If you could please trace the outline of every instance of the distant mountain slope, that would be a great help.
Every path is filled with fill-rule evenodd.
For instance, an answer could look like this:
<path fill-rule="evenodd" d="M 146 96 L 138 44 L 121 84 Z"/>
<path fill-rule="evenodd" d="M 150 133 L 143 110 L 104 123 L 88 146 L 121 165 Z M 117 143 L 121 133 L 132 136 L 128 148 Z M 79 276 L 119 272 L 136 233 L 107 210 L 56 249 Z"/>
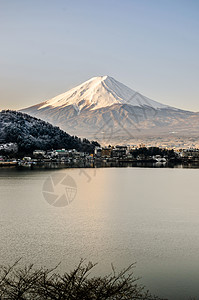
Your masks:
<path fill-rule="evenodd" d="M 66 148 L 64 149 L 75 149 L 81 151 L 92 152 L 94 148 L 94 144 L 85 139 L 83 141 L 77 137 L 71 137 L 70 135 L 56 127 L 48 123 L 20 112 L 12 111 L 9 110 L 5 111 L 0 111 L 0 140 L 6 143 L 10 142 L 18 144 L 19 151 L 30 152 L 36 149 L 42 149 L 44 150 Z"/>
<path fill-rule="evenodd" d="M 36 116 L 53 124 L 58 126 L 73 135 L 84 136 L 90 139 L 97 139 L 102 142 L 105 134 L 108 138 L 109 142 L 120 142 L 130 140 L 136 136 L 169 135 L 175 132 L 183 135 L 187 135 L 197 134 L 199 127 L 199 115 L 190 111 L 186 111 L 162 104 L 146 97 L 138 93 L 112 78 L 108 76 L 102 76 L 100 77 L 95 77 L 76 87 L 60 95 L 49 100 L 23 110 L 31 115 Z"/>

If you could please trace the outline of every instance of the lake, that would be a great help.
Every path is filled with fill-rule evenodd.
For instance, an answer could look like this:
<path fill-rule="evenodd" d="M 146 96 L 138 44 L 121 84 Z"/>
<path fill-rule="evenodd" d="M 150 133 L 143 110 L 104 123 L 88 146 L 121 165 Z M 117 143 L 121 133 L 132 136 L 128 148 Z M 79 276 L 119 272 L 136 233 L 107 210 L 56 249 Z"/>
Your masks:
<path fill-rule="evenodd" d="M 140 281 L 153 293 L 169 299 L 187 299 L 191 296 L 199 297 L 198 279 L 199 275 L 199 190 L 198 185 L 199 169 L 140 168 L 100 168 L 49 170 L 26 170 L 19 171 L 15 169 L 1 168 L 0 173 L 0 264 L 10 264 L 22 257 L 21 264 L 33 263 L 37 266 L 45 266 L 51 268 L 62 262 L 58 268 L 60 272 L 68 271 L 78 264 L 81 258 L 85 258 L 87 261 L 98 262 L 95 272 L 100 275 L 111 272 L 111 262 L 119 270 L 136 261 L 135 275 L 143 277 Z"/>

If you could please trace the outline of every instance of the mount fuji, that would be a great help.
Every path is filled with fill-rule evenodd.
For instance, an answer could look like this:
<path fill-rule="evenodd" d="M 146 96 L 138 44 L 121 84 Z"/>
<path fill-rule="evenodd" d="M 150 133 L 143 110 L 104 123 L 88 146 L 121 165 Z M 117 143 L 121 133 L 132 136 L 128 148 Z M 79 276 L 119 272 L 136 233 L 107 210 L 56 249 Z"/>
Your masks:
<path fill-rule="evenodd" d="M 21 111 L 49 122 L 57 126 L 66 131 L 70 134 L 91 139 L 96 139 L 102 143 L 112 143 L 127 142 L 131 143 L 134 139 L 143 138 L 160 138 L 163 136 L 179 136 L 183 137 L 197 136 L 199 127 L 199 114 L 193 112 L 175 108 L 152 100 L 133 90 L 109 76 L 102 76 L 93 78 L 68 91 L 42 103 L 26 108 Z"/>

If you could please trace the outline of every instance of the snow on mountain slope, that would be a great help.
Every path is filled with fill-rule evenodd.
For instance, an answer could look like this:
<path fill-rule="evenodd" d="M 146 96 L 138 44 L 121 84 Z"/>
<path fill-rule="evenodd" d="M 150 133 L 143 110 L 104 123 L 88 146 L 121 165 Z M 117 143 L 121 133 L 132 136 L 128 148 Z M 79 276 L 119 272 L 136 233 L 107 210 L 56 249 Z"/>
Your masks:
<path fill-rule="evenodd" d="M 100 141 L 104 141 L 104 133 L 108 138 L 108 142 L 115 141 L 121 141 L 133 140 L 133 137 L 150 136 L 156 136 L 159 138 L 164 135 L 169 135 L 169 140 L 171 132 L 176 132 L 182 136 L 186 136 L 197 135 L 199 131 L 199 115 L 190 111 L 186 111 L 159 103 L 144 96 L 138 93 L 111 77 L 107 76 L 95 77 L 64 93 L 42 103 L 21 110 L 26 113 L 51 123 L 56 126 L 58 126 L 70 134 Z"/>
<path fill-rule="evenodd" d="M 105 107 L 111 106 L 115 104 L 127 104 L 135 106 L 149 106 L 155 109 L 167 108 L 168 106 L 162 104 L 152 100 L 140 94 L 129 88 L 123 84 L 117 81 L 113 78 L 108 76 L 101 76 L 92 78 L 67 92 L 59 95 L 43 103 L 38 109 L 42 109 L 50 106 L 54 108 L 65 107 L 71 105 L 75 108 L 78 113 L 87 108 L 94 110 Z"/>

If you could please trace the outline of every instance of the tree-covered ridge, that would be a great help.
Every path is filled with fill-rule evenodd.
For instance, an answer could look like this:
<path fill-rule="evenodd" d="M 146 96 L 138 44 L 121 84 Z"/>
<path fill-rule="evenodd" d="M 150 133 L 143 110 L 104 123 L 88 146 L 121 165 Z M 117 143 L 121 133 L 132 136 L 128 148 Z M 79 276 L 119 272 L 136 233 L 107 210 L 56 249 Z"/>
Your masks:
<path fill-rule="evenodd" d="M 81 140 L 81 139 L 75 136 L 71 136 L 59 128 L 52 125 L 46 122 L 36 118 L 20 112 L 8 110 L 4 110 L 0 112 L 0 143 L 17 143 L 19 151 L 20 152 L 30 153 L 36 149 L 46 150 L 53 149 L 59 149 L 63 148 L 68 149 L 74 149 L 85 152 L 92 153 L 97 142 L 91 142 L 86 139 Z"/>

